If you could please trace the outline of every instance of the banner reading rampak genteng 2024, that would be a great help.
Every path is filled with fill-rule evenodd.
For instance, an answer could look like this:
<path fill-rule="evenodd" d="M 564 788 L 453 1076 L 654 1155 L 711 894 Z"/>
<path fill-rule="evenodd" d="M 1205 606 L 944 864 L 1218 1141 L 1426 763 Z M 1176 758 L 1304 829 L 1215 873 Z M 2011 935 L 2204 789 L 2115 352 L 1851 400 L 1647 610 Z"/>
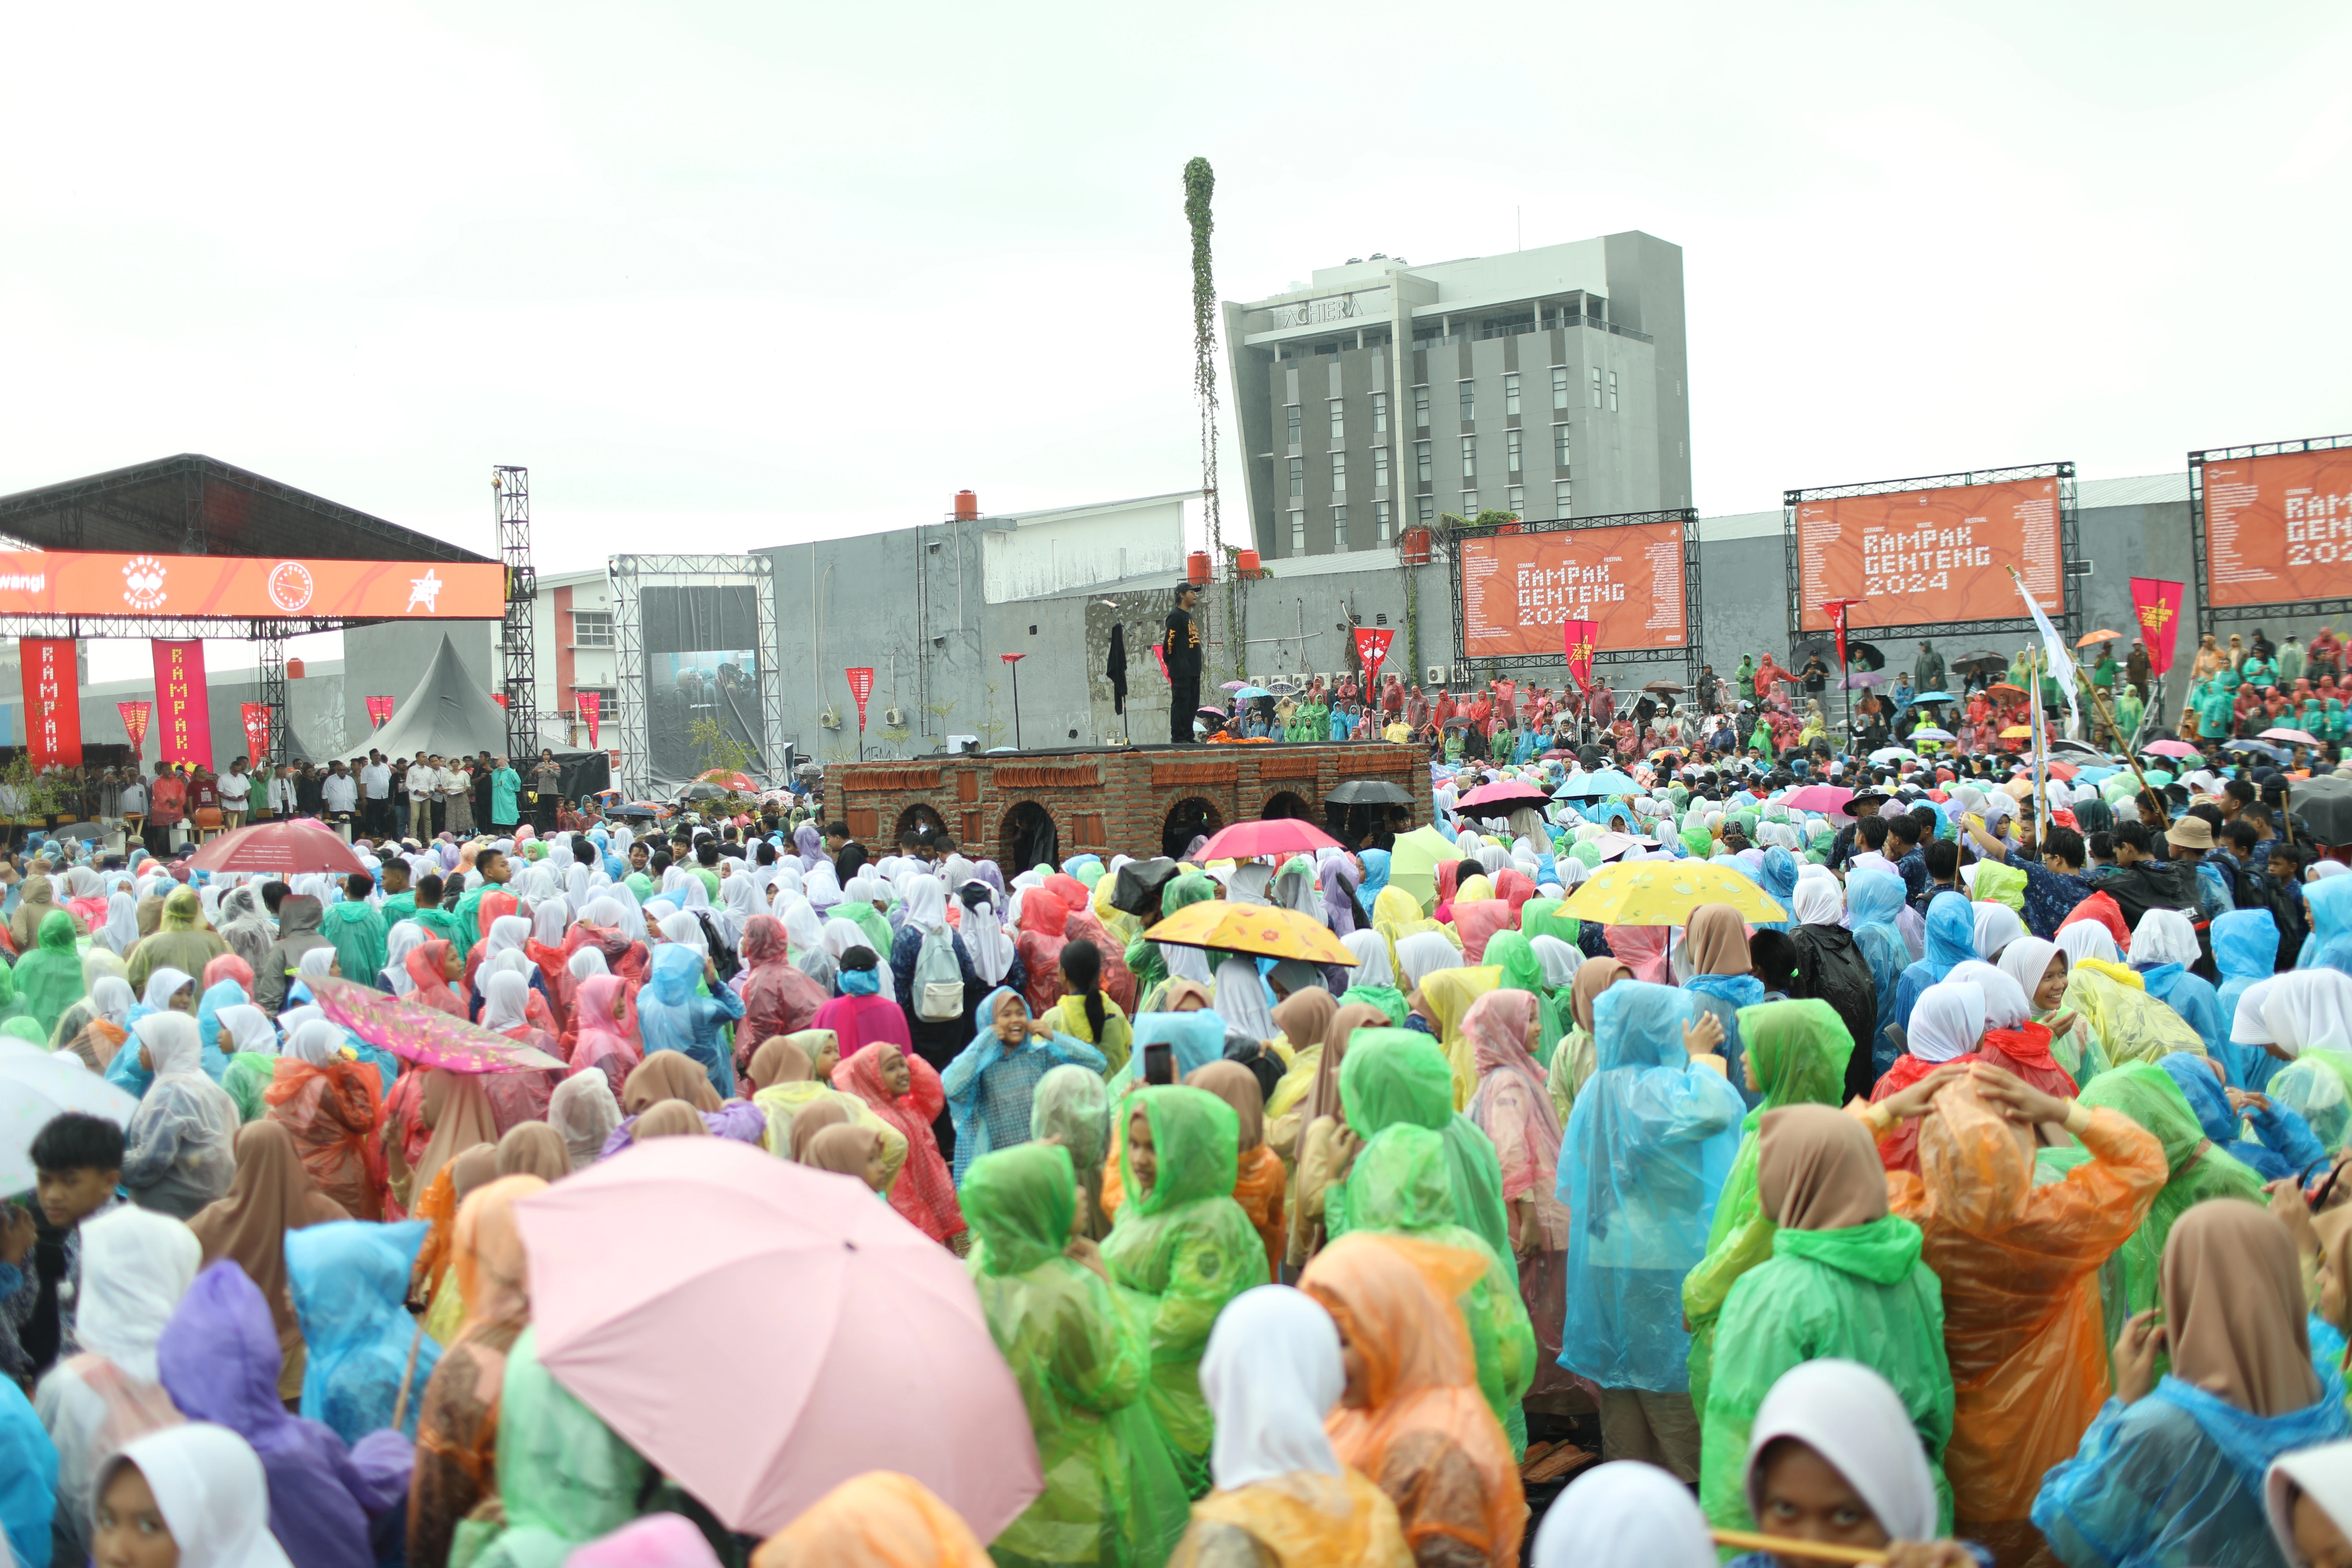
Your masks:
<path fill-rule="evenodd" d="M 2141 638 L 2148 657 L 2150 671 L 2158 676 L 2168 673 L 2173 663 L 2186 585 L 2181 582 L 2131 577 L 2130 586 L 2136 619 L 2142 628 Z"/>

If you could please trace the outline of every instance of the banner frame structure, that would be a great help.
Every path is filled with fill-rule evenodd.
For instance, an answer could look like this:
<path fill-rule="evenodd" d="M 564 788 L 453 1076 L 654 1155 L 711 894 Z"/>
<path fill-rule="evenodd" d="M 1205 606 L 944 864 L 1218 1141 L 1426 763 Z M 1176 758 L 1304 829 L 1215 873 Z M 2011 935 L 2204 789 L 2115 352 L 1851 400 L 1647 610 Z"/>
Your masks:
<path fill-rule="evenodd" d="M 2073 461 L 2057 461 L 1890 480 L 1786 489 L 1783 501 L 1784 572 L 1787 587 L 1784 619 L 1790 649 L 1809 640 L 1828 638 L 1832 633 L 1805 628 L 1801 562 L 1797 510 L 1804 502 L 1924 490 L 1956 489 L 2054 479 L 2059 500 L 2060 573 L 2064 602 L 2053 623 L 2071 637 L 2082 630 L 2079 579 L 2089 574 L 2079 550 L 2076 468 Z M 1847 638 L 1877 644 L 1907 638 L 1931 638 L 2036 631 L 2032 617 L 2021 614 L 1978 618 L 1954 618 L 1904 625 L 1862 625 L 1849 609 L 1846 628 Z"/>
<path fill-rule="evenodd" d="M 1468 522 L 1450 529 L 1445 535 L 1453 623 L 1453 661 L 1455 687 L 1465 684 L 1465 673 L 1471 665 L 1489 667 L 1498 672 L 1568 669 L 1564 652 L 1507 656 L 1472 655 L 1467 652 L 1460 544 L 1465 541 L 1510 534 L 1537 534 L 1675 522 L 1682 530 L 1682 572 L 1685 639 L 1680 647 L 1596 649 L 1592 661 L 1595 671 L 1606 667 L 1683 664 L 1686 689 L 1695 689 L 1703 662 L 1702 594 L 1699 517 L 1695 508 L 1673 508 L 1646 511 L 1480 525 Z"/>
<path fill-rule="evenodd" d="M 614 626 L 615 709 L 599 719 L 614 731 L 621 761 L 614 783 L 630 796 L 643 799 L 652 785 L 645 648 L 639 594 L 646 587 L 685 587 L 722 583 L 752 587 L 756 649 L 760 661 L 761 754 L 754 758 L 755 765 L 780 779 L 793 761 L 797 751 L 785 732 L 776 559 L 766 554 L 624 555 L 607 558 L 607 582 Z"/>
<path fill-rule="evenodd" d="M 2328 616 L 2352 613 L 2352 597 L 2283 600 L 2255 605 L 2215 606 L 2210 601 L 2204 470 L 2209 462 L 2231 461 L 2305 452 L 2338 450 L 2352 447 L 2352 434 L 2193 450 L 2187 454 L 2189 497 L 2191 580 L 2200 637 L 2212 632 L 2221 625 L 2261 620 L 2266 616 Z"/>

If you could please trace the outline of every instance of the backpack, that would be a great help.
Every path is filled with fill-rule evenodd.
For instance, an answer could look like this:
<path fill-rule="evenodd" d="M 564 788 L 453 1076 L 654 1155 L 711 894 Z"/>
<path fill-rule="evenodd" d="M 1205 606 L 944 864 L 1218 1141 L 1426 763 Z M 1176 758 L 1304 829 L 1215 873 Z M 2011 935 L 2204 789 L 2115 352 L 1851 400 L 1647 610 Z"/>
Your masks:
<path fill-rule="evenodd" d="M 924 934 L 913 968 L 912 987 L 916 1016 L 922 1021 L 943 1022 L 960 1018 L 964 1011 L 964 986 L 951 933 L 944 926 Z"/>

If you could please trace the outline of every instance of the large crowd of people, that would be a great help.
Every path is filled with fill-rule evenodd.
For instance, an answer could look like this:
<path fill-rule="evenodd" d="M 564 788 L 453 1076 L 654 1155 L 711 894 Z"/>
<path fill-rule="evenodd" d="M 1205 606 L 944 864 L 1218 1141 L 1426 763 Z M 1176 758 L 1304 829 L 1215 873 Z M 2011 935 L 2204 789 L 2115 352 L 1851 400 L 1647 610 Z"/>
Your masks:
<path fill-rule="evenodd" d="M 68 1110 L 13 1131 L 37 1179 L 0 1228 L 0 1541 L 26 1568 L 693 1563 L 1675 1568 L 1881 1560 L 1912 1567 L 2352 1563 L 2352 885 L 2343 856 L 2295 829 L 2293 790 L 2336 757 L 2324 697 L 2309 745 L 2230 752 L 2244 693 L 2323 691 L 2323 653 L 2260 640 L 2197 662 L 2192 758 L 2055 748 L 2073 710 L 2027 660 L 1953 679 L 1929 647 L 1864 727 L 1828 733 L 1798 671 L 1764 659 L 1631 713 L 1499 683 L 1433 700 L 1399 684 L 1241 700 L 1226 740 L 1332 739 L 1366 709 L 1432 752 L 1432 821 L 1361 820 L 1334 846 L 1258 858 L 1095 857 L 1005 868 L 919 828 L 877 854 L 810 799 L 733 820 L 538 825 L 501 796 L 490 833 L 356 808 L 357 870 L 278 878 L 195 871 L 184 846 L 37 839 L 0 867 L 0 1075 L 64 1063 L 121 1091 L 124 1118 Z M 1044 1489 L 987 1541 L 912 1473 L 856 1475 L 765 1540 L 739 1534 L 540 1358 L 527 1229 L 532 1199 L 663 1138 L 739 1142 L 880 1205 L 958 1259 L 1026 1415 Z M 1204 950 L 1146 933 L 1208 900 L 1264 907 L 1339 944 L 1313 958 Z M 561 1064 L 480 1074 L 409 1059 L 402 1023 L 436 1013 Z M 728 1359 L 751 1337 L 803 1333 L 808 1303 L 788 1295 L 674 1331 Z M 2084 668 L 2110 710 L 2158 701 L 2138 651 Z M 383 993 L 392 1032 L 355 1030 L 334 981 Z"/>

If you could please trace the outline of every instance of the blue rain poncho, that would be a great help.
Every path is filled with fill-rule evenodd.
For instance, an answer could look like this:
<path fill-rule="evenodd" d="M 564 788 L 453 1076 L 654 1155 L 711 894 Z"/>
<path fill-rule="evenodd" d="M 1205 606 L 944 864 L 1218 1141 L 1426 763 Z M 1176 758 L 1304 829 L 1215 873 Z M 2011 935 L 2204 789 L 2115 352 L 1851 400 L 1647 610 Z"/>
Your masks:
<path fill-rule="evenodd" d="M 1925 956 L 1904 970 L 1897 989 L 1894 1022 L 1908 1031 L 1912 1011 L 1920 994 L 1932 985 L 1942 982 L 1956 964 L 1979 957 L 1975 947 L 1974 908 L 1963 893 L 1943 892 L 1932 899 L 1925 918 Z"/>
<path fill-rule="evenodd" d="M 1559 1364 L 1606 1387 L 1687 1392 L 1689 1336 L 1683 1327 L 1680 1295 L 1683 1279 L 1704 1255 L 1716 1202 L 1738 1151 L 1744 1104 L 1724 1079 L 1688 1061 L 1681 1031 L 1696 1016 L 1694 998 L 1675 988 L 1622 980 L 1601 994 L 1594 1006 L 1596 1071 L 1577 1096 L 1565 1136 L 1558 1194 L 1572 1215 L 1567 1262 L 1566 1312 Z"/>
<path fill-rule="evenodd" d="M 2307 1052 L 2293 1063 L 2282 1063 L 2263 1091 L 2277 1108 L 2293 1111 L 2303 1120 L 2323 1150 L 2330 1153 L 2343 1146 L 2352 1128 L 2352 1060 L 2339 1067 L 2337 1054 L 2323 1049 Z"/>
<path fill-rule="evenodd" d="M 1785 847 L 1776 845 L 1765 850 L 1761 866 L 1756 877 L 1759 885 L 1785 909 L 1790 909 L 1799 872 L 1799 864 L 1795 856 Z M 1756 929 L 1768 929 L 1785 931 L 1790 929 L 1790 921 L 1754 921 Z"/>
<path fill-rule="evenodd" d="M 222 1082 L 228 1068 L 228 1055 L 223 1052 L 218 1044 L 219 1021 L 218 1013 L 220 1008 L 248 1004 L 249 1000 L 240 984 L 234 979 L 224 979 L 205 991 L 199 999 L 196 1013 L 198 1040 L 203 1051 L 202 1069 L 216 1083 Z"/>
<path fill-rule="evenodd" d="M 1139 1014 L 1131 1020 L 1132 1037 L 1129 1059 L 1108 1081 L 1115 1099 L 1129 1086 L 1143 1081 L 1146 1047 L 1165 1043 L 1172 1047 L 1176 1082 L 1181 1083 L 1200 1067 L 1223 1058 L 1226 1028 L 1223 1016 L 1210 1008 L 1183 1012 L 1147 1012 Z"/>
<path fill-rule="evenodd" d="M 412 1268 L 430 1226 L 415 1220 L 385 1224 L 354 1221 L 330 1222 L 287 1232 L 285 1246 L 290 1289 L 308 1351 L 299 1415 L 328 1426 L 349 1445 L 373 1431 L 390 1426 L 412 1343 L 418 1344 L 417 1358 L 403 1431 L 413 1439 L 423 1391 L 440 1352 L 429 1336 L 417 1340 L 415 1321 L 404 1308 Z"/>
<path fill-rule="evenodd" d="M 2217 918 L 2209 929 L 2214 960 L 2222 979 L 2217 990 L 2217 1004 L 2224 1022 L 2233 1019 L 2240 996 L 2255 983 L 2270 978 L 2275 970 L 2279 934 L 2273 914 L 2267 909 L 2232 910 Z M 2282 1064 L 2258 1047 L 2240 1046 L 2228 1041 L 2226 1026 L 2219 1047 L 2208 1037 L 2208 1050 L 2222 1061 L 2229 1073 L 2231 1087 L 2258 1091 Z"/>
<path fill-rule="evenodd" d="M 719 1032 L 724 1024 L 743 1017 L 746 1005 L 730 987 L 721 986 L 711 995 L 698 994 L 697 984 L 709 957 L 705 950 L 693 944 L 668 942 L 656 949 L 648 981 L 636 998 L 640 1034 L 646 1056 L 663 1049 L 677 1050 L 703 1068 L 721 1100 L 734 1097 L 734 1081 L 730 1052 Z"/>
<path fill-rule="evenodd" d="M 1888 1026 L 1897 1022 L 1896 1005 L 1902 976 L 1912 962 L 1907 944 L 1896 923 L 1906 906 L 1905 887 L 1898 877 L 1866 867 L 1850 872 L 1845 885 L 1851 932 L 1870 966 L 1875 985 L 1876 1027 L 1871 1042 L 1855 1044 L 1870 1052 L 1874 1079 L 1888 1071 L 1902 1053 L 1887 1032 Z"/>
<path fill-rule="evenodd" d="M 2221 1011 L 2215 987 L 2178 963 L 2167 963 L 2137 970 L 2147 993 L 2169 1005 L 2194 1029 L 2205 1044 L 2209 1053 L 2227 1063 L 2223 1053 L 2229 1042 L 2231 1016 Z"/>
<path fill-rule="evenodd" d="M 1008 1047 L 998 1036 L 992 1020 L 1001 998 L 1013 998 L 1025 1025 L 1034 1016 L 1018 992 L 1001 985 L 985 996 L 973 1016 L 980 1027 L 971 1042 L 942 1069 L 940 1077 L 955 1133 L 954 1181 L 960 1186 L 975 1161 L 998 1148 L 1009 1148 L 1028 1141 L 1035 1085 L 1048 1071 L 1062 1065 L 1078 1065 L 1101 1074 L 1108 1065 L 1104 1054 L 1073 1036 L 1058 1030 L 1044 1040 L 1026 1036 L 1017 1046 Z"/>
<path fill-rule="evenodd" d="M 2330 967 L 2352 973 L 2352 879 L 2335 877 L 2305 885 L 2303 890 L 2311 929 L 2298 953 L 2295 968 Z"/>
<path fill-rule="evenodd" d="M 2248 1166 L 2266 1182 L 2284 1177 L 2300 1177 L 2326 1159 L 2326 1152 L 2304 1119 L 2295 1111 L 2273 1099 L 2268 1110 L 2250 1109 L 2246 1114 L 2260 1142 L 2242 1140 L 2239 1113 L 2231 1109 L 2221 1085 L 2204 1058 L 2177 1051 L 2160 1058 L 2157 1065 L 2179 1087 L 2206 1137 L 2221 1152 Z"/>

